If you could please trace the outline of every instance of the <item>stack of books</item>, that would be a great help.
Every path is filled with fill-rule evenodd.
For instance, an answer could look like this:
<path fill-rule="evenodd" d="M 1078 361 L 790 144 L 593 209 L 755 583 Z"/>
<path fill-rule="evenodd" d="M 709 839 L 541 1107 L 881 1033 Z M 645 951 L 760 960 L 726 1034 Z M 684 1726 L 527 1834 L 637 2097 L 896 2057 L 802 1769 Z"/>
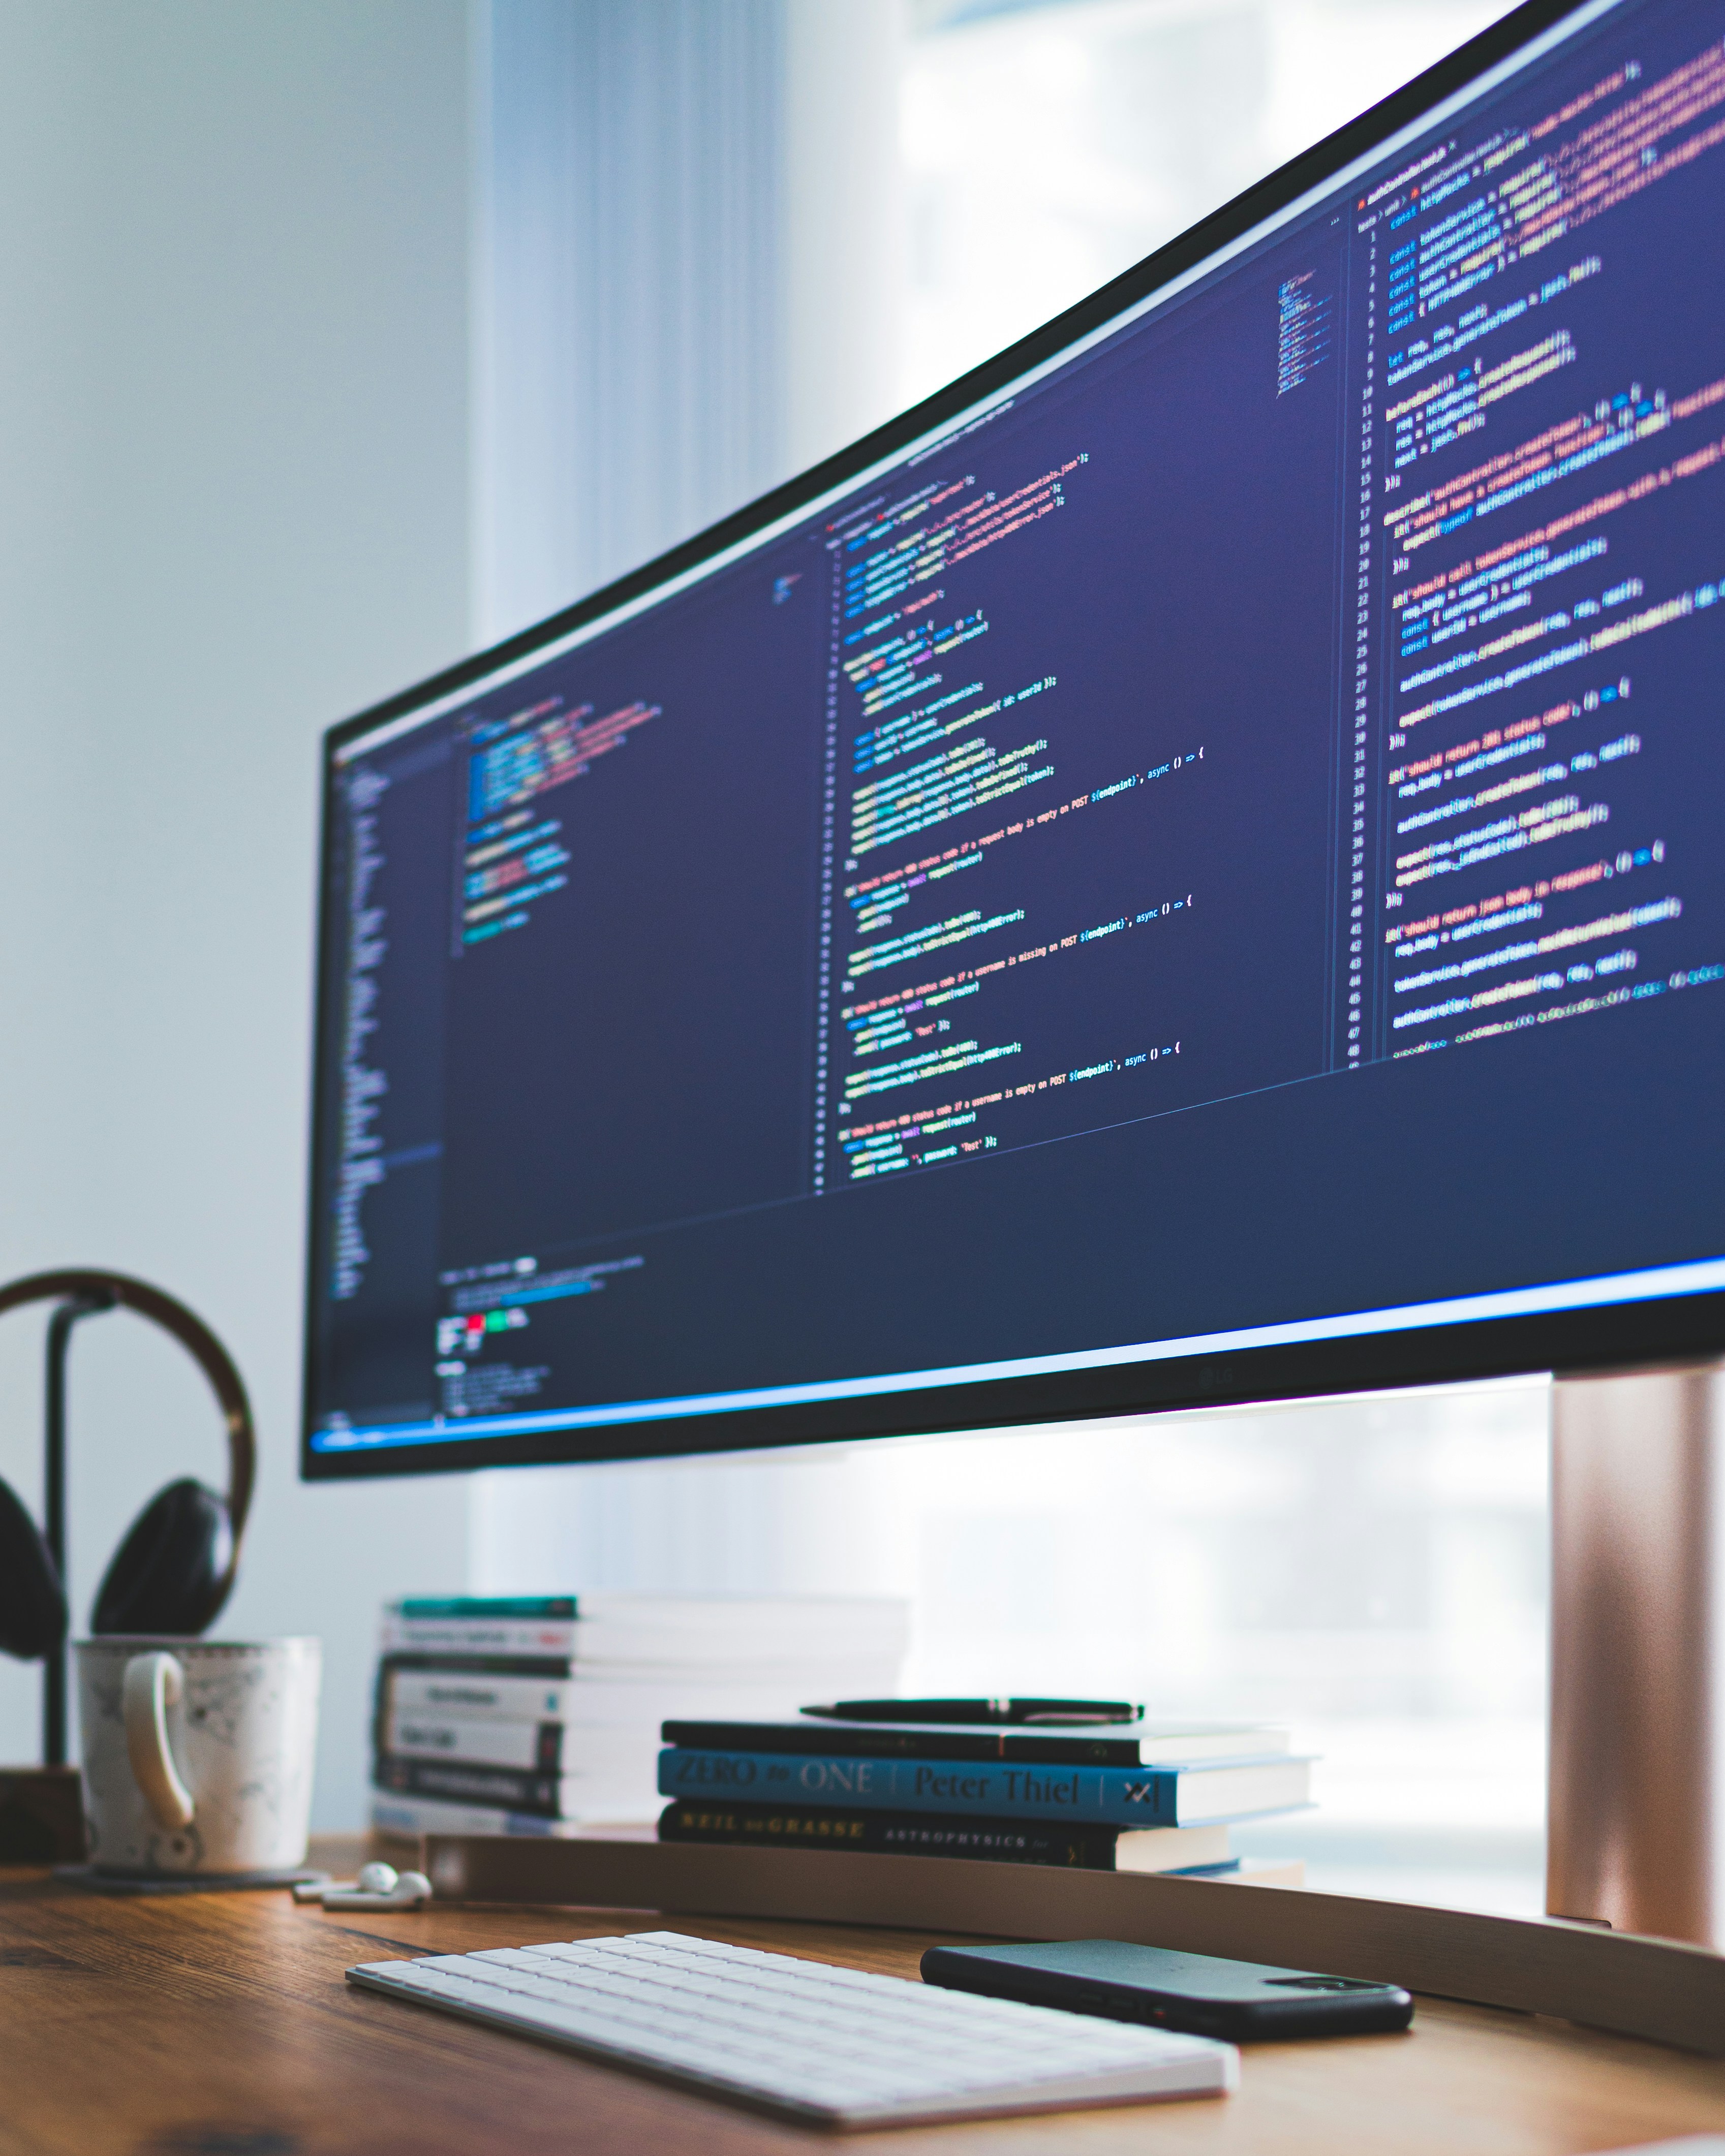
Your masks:
<path fill-rule="evenodd" d="M 1307 1807 L 1311 1761 L 1290 1753 L 1287 1732 L 1265 1726 L 1136 1722 L 1077 1727 L 846 1722 L 824 1717 L 742 1721 L 679 1718 L 665 1722 L 658 1788 L 670 1800 L 660 1818 L 660 1838 L 682 1842 L 836 1848 L 865 1852 L 932 1855 L 1099 1870 L 1209 1874 L 1271 1884 L 1301 1884 L 1300 1863 L 1239 1859 L 1230 1846 L 1230 1824 Z"/>
<path fill-rule="evenodd" d="M 890 1691 L 896 1686 L 908 1635 L 908 1605 L 886 1598 L 692 1598 L 610 1593 L 532 1598 L 412 1598 L 384 1609 L 375 1697 L 372 1825 L 380 1833 L 413 1838 L 428 1832 L 560 1835 L 586 1823 L 651 1820 L 660 1807 L 655 1776 L 661 1723 L 670 1715 L 740 1722 L 787 1715 L 816 1691 Z"/>

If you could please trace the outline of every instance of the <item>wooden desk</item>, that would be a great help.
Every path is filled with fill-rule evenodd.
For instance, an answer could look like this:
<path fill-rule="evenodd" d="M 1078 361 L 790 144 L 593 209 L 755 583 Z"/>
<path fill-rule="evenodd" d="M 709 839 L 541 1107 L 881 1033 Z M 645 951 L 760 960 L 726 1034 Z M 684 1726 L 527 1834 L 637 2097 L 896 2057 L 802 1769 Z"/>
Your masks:
<path fill-rule="evenodd" d="M 675 1924 L 634 1913 L 468 1909 L 336 1915 L 274 1893 L 125 1899 L 95 1897 L 35 1871 L 0 1872 L 0 2151 L 6 2156 L 572 2156 L 572 2152 L 708 2156 L 860 2145 L 901 2156 L 1051 2156 L 1202 2151 L 1208 2156 L 1563 2156 L 1725 2127 L 1725 2065 L 1530 2016 L 1423 2000 L 1410 2035 L 1248 2049 L 1240 2093 L 1231 2098 L 837 2137 L 803 2130 L 347 1987 L 341 1972 L 353 1962 Z M 907 1976 L 934 1935 L 698 1918 L 684 1925 L 704 1935 Z M 322 1844 L 317 1861 L 343 1868 L 356 1861 L 355 1845 Z"/>

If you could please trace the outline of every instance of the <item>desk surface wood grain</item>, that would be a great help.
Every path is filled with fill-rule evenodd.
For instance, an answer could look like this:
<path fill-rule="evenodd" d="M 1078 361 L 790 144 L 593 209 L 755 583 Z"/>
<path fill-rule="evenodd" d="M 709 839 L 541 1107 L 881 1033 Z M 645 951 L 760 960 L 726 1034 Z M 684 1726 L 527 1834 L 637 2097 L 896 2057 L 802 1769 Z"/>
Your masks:
<path fill-rule="evenodd" d="M 96 1897 L 34 1871 L 0 1871 L 0 2153 L 22 2156 L 440 2156 L 701 2152 L 701 2156 L 859 2145 L 906 2156 L 997 2156 L 1204 2152 L 1204 2156 L 1568 2156 L 1725 2127 L 1725 2065 L 1534 2017 L 1424 1999 L 1408 2035 L 1249 2048 L 1235 2097 L 834 2138 L 788 2125 L 347 1986 L 342 1972 L 355 1962 L 670 1925 L 638 1912 L 447 1908 L 337 1916 L 273 1893 L 124 1899 Z M 933 1936 L 851 1928 L 701 1919 L 682 1926 L 706 1936 L 910 1977 Z M 356 1861 L 352 1845 L 324 1846 L 318 1860 L 344 1868 Z"/>

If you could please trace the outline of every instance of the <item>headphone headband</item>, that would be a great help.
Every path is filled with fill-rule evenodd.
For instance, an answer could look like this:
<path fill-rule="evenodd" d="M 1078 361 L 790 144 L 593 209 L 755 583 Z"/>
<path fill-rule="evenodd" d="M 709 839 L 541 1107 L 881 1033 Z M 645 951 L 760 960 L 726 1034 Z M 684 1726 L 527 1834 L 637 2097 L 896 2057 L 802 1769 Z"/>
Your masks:
<path fill-rule="evenodd" d="M 69 1269 L 31 1275 L 0 1288 L 0 1314 L 36 1301 L 88 1298 L 101 1305 L 118 1305 L 134 1310 L 175 1337 L 199 1365 L 216 1396 L 226 1423 L 230 1460 L 227 1505 L 232 1531 L 229 1558 L 219 1584 L 223 1599 L 233 1584 L 243 1532 L 252 1497 L 255 1473 L 255 1440 L 250 1407 L 244 1383 L 232 1358 L 210 1329 L 189 1308 L 163 1291 L 127 1275 L 90 1269 Z"/>

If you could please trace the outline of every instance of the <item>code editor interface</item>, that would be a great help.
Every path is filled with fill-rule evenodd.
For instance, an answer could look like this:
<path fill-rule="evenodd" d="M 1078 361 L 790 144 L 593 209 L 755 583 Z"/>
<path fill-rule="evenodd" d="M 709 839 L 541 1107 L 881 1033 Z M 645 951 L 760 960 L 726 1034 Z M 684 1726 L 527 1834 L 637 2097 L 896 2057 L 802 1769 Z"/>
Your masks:
<path fill-rule="evenodd" d="M 768 1391 L 1211 1337 L 1717 1258 L 1725 1244 L 1718 1117 L 1725 963 L 1725 0 L 1609 13 L 1384 161 L 862 487 L 507 679 L 337 752 L 327 810 L 312 1442 L 333 1447 L 512 1434 L 641 1401 L 736 1404 Z"/>

